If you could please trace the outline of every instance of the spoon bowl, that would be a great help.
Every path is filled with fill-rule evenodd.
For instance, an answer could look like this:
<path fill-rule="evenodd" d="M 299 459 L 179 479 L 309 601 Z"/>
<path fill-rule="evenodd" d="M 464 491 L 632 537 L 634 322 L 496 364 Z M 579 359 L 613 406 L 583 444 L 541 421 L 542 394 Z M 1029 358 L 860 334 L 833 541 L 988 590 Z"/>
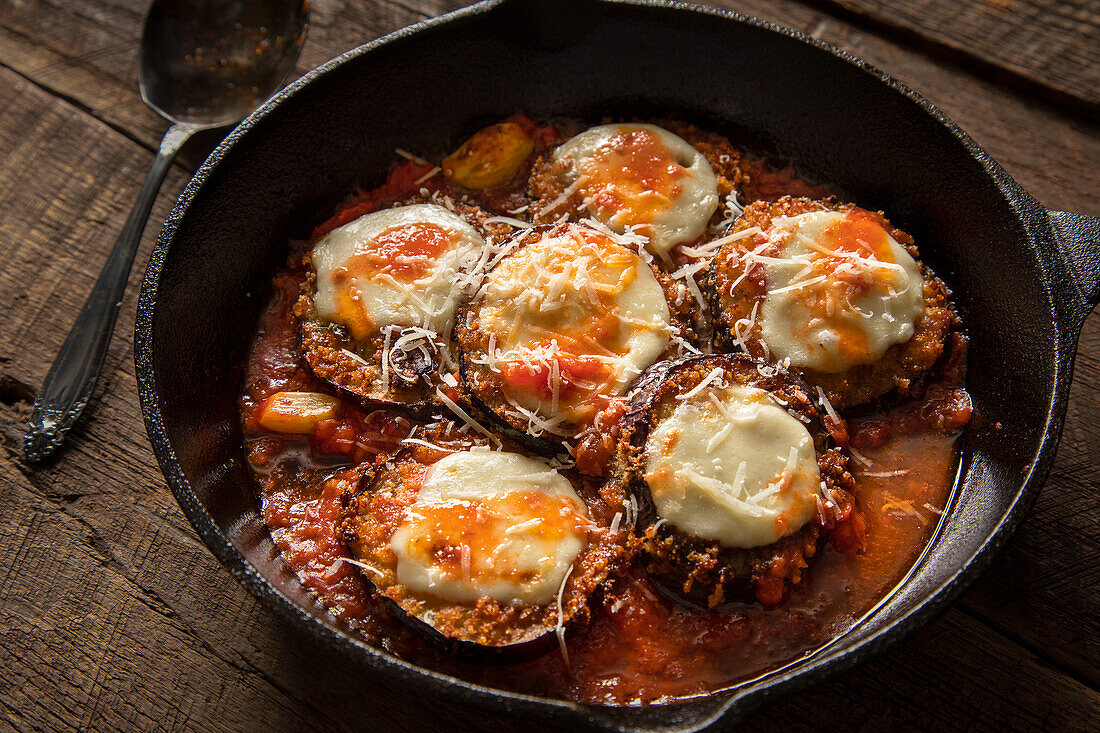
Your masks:
<path fill-rule="evenodd" d="M 238 121 L 279 88 L 292 70 L 304 42 L 308 18 L 308 1 L 288 2 L 284 0 L 160 0 L 151 7 L 146 18 L 141 45 L 140 91 L 144 102 L 171 121 L 197 125 L 224 126 Z"/>
<path fill-rule="evenodd" d="M 154 0 L 145 19 L 141 43 L 140 90 L 143 101 L 173 123 L 163 138 L 147 178 L 92 291 L 81 310 L 37 394 L 24 442 L 24 454 L 29 463 L 41 462 L 55 454 L 91 398 L 108 347 L 132 263 L 153 202 L 174 157 L 195 132 L 235 124 L 280 88 L 295 65 L 305 39 L 310 0 Z"/>

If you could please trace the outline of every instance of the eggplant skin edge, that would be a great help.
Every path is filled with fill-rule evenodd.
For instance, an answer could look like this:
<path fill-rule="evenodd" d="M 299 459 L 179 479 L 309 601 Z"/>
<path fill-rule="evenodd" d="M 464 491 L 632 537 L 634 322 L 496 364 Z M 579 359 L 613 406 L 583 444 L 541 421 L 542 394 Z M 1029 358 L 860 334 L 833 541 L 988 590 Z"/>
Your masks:
<path fill-rule="evenodd" d="M 608 484 L 636 498 L 639 511 L 634 533 L 641 539 L 641 564 L 654 580 L 693 605 L 711 607 L 730 602 L 770 601 L 764 605 L 777 605 L 776 588 L 784 593 L 786 584 L 800 582 L 802 572 L 819 549 L 824 533 L 816 517 L 801 528 L 771 544 L 754 548 L 727 548 L 716 541 L 697 538 L 665 523 L 656 526 L 659 518 L 648 486 L 643 478 L 647 460 L 646 445 L 651 429 L 675 408 L 675 396 L 698 384 L 713 368 L 720 367 L 738 383 L 765 389 L 790 403 L 787 410 L 809 420 L 807 426 L 813 438 L 823 481 L 831 488 L 854 496 L 854 480 L 847 470 L 847 457 L 835 446 L 808 395 L 808 386 L 797 376 L 744 354 L 714 354 L 689 357 L 655 364 L 640 379 L 630 397 L 610 463 Z M 768 576 L 777 580 L 763 582 L 772 592 L 761 594 L 760 582 Z M 776 370 L 772 377 L 760 373 L 758 366 Z"/>
<path fill-rule="evenodd" d="M 386 408 L 403 410 L 415 415 L 423 414 L 435 404 L 429 395 L 437 368 L 436 358 L 431 358 L 425 363 L 416 365 L 413 380 L 391 371 L 387 391 L 381 390 L 380 365 L 365 365 L 342 351 L 354 349 L 356 345 L 346 333 L 345 327 L 323 321 L 315 315 L 311 297 L 308 292 L 313 275 L 309 274 L 303 284 L 302 292 L 293 310 L 297 321 L 298 349 L 313 374 L 367 408 Z M 377 344 L 371 343 L 372 351 L 362 361 L 373 359 L 380 349 Z"/>

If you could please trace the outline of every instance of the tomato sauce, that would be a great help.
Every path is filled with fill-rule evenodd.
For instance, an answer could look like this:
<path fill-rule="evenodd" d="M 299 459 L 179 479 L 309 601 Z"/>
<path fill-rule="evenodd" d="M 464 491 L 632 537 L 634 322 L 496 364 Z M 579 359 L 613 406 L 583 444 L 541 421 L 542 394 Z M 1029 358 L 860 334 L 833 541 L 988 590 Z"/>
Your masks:
<path fill-rule="evenodd" d="M 522 664 L 469 664 L 436 651 L 393 619 L 388 608 L 373 598 L 356 568 L 341 559 L 348 555 L 335 527 L 343 511 L 342 490 L 354 485 L 373 459 L 396 447 L 415 427 L 409 418 L 389 411 L 368 412 L 344 398 L 337 417 L 319 422 L 310 436 L 265 433 L 257 421 L 265 400 L 278 391 L 314 391 L 341 397 L 332 387 L 312 375 L 297 350 L 296 324 L 292 309 L 305 273 L 291 270 L 278 276 L 247 362 L 246 380 L 240 403 L 247 453 L 258 482 L 265 520 L 289 567 L 331 612 L 359 629 L 369 641 L 408 661 L 499 689 L 592 703 L 639 704 L 701 694 L 730 687 L 812 653 L 849 628 L 897 585 L 924 550 L 949 502 L 958 462 L 956 441 L 970 416 L 970 404 L 962 385 L 966 342 L 957 337 L 941 382 L 930 386 L 921 400 L 829 427 L 833 434 L 850 445 L 857 502 L 865 522 L 861 552 L 840 551 L 844 537 L 827 541 L 780 606 L 737 604 L 708 610 L 689 606 L 668 596 L 637 569 L 615 579 L 607 590 L 592 597 L 592 621 L 567 635 L 568 662 L 557 649 Z M 315 230 L 314 238 L 362 208 L 400 193 L 422 166 L 412 163 L 396 168 L 383 190 L 347 203 L 341 213 Z M 577 460 L 600 464 L 608 449 L 603 431 Z M 774 170 L 755 185 L 776 186 Z"/>
<path fill-rule="evenodd" d="M 656 214 L 669 200 L 678 197 L 684 189 L 676 182 L 684 176 L 684 169 L 679 166 L 673 154 L 656 134 L 645 130 L 632 130 L 617 134 L 603 147 L 596 152 L 585 166 L 583 173 L 589 180 L 588 187 L 593 207 L 607 216 L 626 213 L 625 220 L 635 223 L 651 222 Z"/>

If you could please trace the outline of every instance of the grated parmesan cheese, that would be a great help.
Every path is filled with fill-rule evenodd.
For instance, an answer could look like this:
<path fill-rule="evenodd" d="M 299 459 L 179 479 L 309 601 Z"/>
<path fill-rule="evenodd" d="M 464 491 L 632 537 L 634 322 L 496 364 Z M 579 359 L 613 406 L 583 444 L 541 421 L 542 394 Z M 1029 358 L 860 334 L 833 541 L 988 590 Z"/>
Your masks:
<path fill-rule="evenodd" d="M 835 423 L 843 423 L 843 421 L 833 407 L 826 394 L 820 386 L 816 386 L 817 395 L 820 402 L 828 417 Z"/>
<path fill-rule="evenodd" d="M 555 629 L 555 634 L 557 638 L 562 656 L 568 670 L 572 671 L 569 657 L 565 642 L 563 599 L 564 591 L 569 578 L 573 570 L 573 566 L 571 564 L 564 576 L 560 587 L 557 594 L 557 621 Z"/>
<path fill-rule="evenodd" d="M 392 334 L 392 328 L 386 328 L 385 332 L 383 349 L 381 362 L 382 370 L 382 392 L 385 393 L 389 391 L 389 367 L 390 345 Z"/>
<path fill-rule="evenodd" d="M 428 161 L 420 157 L 406 151 L 400 148 L 395 148 L 395 153 L 405 159 L 424 166 L 431 165 Z"/>
<path fill-rule="evenodd" d="M 419 185 L 434 177 L 442 171 L 442 168 L 435 166 L 425 174 L 414 181 L 414 185 Z"/>
<path fill-rule="evenodd" d="M 719 379 L 724 373 L 723 367 L 716 367 L 709 372 L 694 388 L 684 394 L 676 395 L 676 399 L 681 400 L 688 400 L 701 392 L 713 383 L 717 386 L 724 386 L 724 380 Z"/>
<path fill-rule="evenodd" d="M 337 558 L 335 565 L 338 563 L 347 563 L 368 571 L 380 578 L 384 578 L 385 574 L 380 570 L 366 563 L 346 557 Z"/>
<path fill-rule="evenodd" d="M 502 443 L 498 438 L 470 416 L 467 412 L 440 390 L 436 387 L 435 396 L 470 428 L 483 435 L 489 438 L 498 448 L 502 447 Z"/>

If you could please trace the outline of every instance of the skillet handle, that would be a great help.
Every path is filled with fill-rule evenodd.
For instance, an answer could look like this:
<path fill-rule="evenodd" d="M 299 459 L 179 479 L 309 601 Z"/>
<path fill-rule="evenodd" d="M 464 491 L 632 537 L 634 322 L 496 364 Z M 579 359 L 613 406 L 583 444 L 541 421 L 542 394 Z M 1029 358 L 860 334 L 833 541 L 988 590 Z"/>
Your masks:
<path fill-rule="evenodd" d="M 1074 277 L 1074 283 L 1080 294 L 1080 308 L 1079 319 L 1082 323 L 1100 300 L 1100 218 L 1070 212 L 1048 211 L 1058 249 L 1066 260 Z"/>

